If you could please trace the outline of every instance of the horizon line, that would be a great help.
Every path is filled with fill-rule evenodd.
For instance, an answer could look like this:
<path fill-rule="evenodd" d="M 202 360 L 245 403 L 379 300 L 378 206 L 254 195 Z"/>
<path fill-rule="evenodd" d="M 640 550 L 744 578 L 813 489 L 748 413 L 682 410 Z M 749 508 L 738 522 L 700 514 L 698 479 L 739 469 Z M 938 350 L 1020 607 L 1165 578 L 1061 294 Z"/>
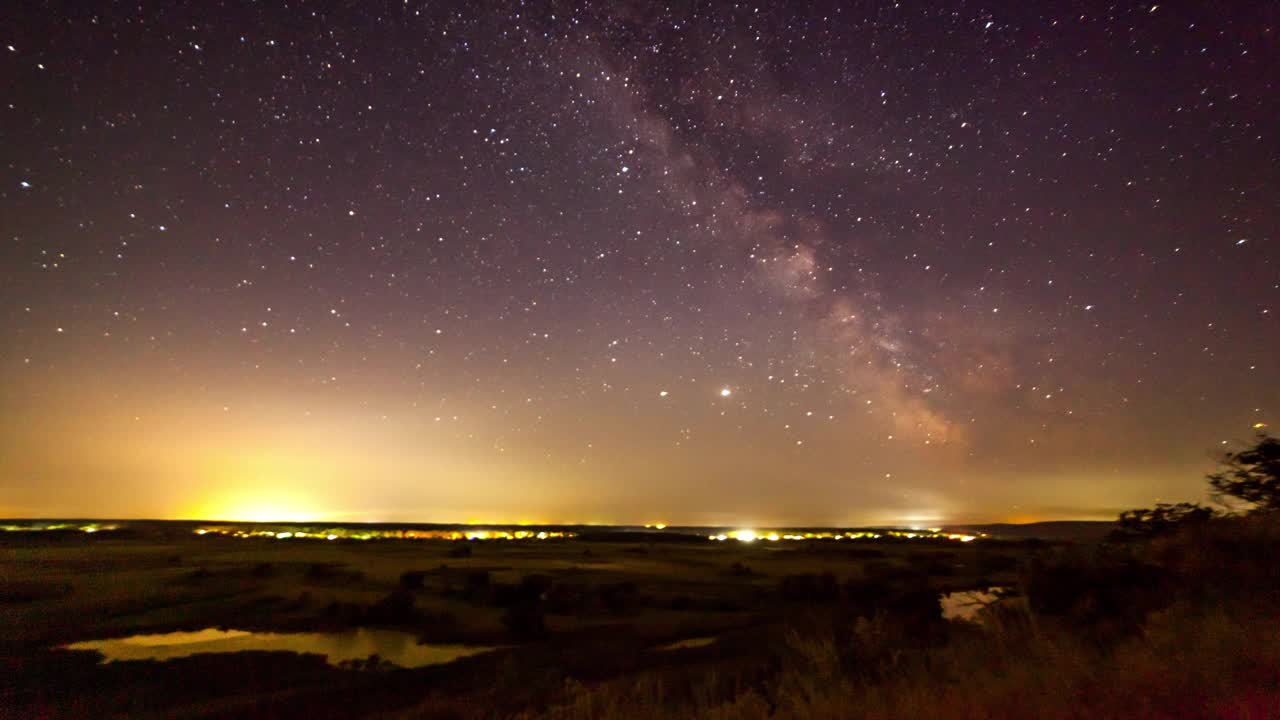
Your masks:
<path fill-rule="evenodd" d="M 551 528 L 562 527 L 637 528 L 661 531 L 665 530 L 748 527 L 762 529 L 916 529 L 1002 525 L 1023 526 L 1053 523 L 1114 523 L 1115 519 L 1076 518 L 1021 521 L 993 521 L 884 524 L 849 524 L 841 525 L 819 524 L 761 524 L 751 525 L 638 523 L 560 522 L 541 523 L 531 522 L 477 522 L 473 521 L 453 522 L 425 521 L 342 521 L 283 519 L 268 520 L 256 519 L 167 518 L 66 516 L 15 516 L 0 518 L 0 522 L 81 521 L 98 523 L 107 522 L 156 522 L 202 524 L 301 525 L 332 525 L 405 526 L 420 525 L 482 527 L 534 527 Z"/>

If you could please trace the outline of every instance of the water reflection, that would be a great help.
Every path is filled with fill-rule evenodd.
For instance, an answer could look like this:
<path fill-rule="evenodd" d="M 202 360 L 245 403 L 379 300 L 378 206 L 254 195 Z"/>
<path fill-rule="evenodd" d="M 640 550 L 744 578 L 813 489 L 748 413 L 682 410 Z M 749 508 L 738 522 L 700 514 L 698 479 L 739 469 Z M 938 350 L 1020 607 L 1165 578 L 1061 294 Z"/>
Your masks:
<path fill-rule="evenodd" d="M 716 642 L 717 637 L 695 637 L 681 640 L 654 648 L 659 651 L 666 651 L 704 647 L 708 646 Z"/>
<path fill-rule="evenodd" d="M 453 645 L 420 645 L 413 635 L 399 631 L 364 629 L 335 633 L 272 633 L 210 628 L 192 632 L 178 632 L 79 642 L 64 646 L 72 650 L 94 650 L 103 654 L 104 662 L 153 659 L 164 660 L 204 653 L 225 653 L 247 651 L 284 651 L 325 655 L 329 664 L 337 666 L 347 662 L 364 660 L 373 655 L 400 667 L 412 668 L 445 663 L 464 657 L 489 651 L 492 647 Z"/>
<path fill-rule="evenodd" d="M 975 590 L 944 593 L 939 596 L 944 619 L 952 620 L 977 621 L 979 612 L 998 599 L 1005 588 L 1001 587 L 991 587 L 984 590 Z"/>

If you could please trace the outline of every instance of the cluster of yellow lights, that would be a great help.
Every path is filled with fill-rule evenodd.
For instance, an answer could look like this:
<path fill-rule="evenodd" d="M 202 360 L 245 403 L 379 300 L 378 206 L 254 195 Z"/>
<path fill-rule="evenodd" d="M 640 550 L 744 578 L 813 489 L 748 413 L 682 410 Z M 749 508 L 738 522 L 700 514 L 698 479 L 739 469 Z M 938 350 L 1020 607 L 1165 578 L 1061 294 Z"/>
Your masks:
<path fill-rule="evenodd" d="M 782 541 L 879 539 L 883 537 L 891 537 L 907 539 L 943 539 L 962 542 L 971 542 L 980 536 L 974 535 L 951 533 L 944 533 L 939 528 L 919 531 L 885 530 L 875 532 L 867 531 L 855 531 L 840 533 L 825 532 L 785 533 L 772 532 L 762 533 L 744 529 L 725 534 L 707 535 L 709 540 L 722 542 L 731 539 L 746 543 L 750 543 L 760 540 L 772 542 Z"/>
<path fill-rule="evenodd" d="M 300 529 L 288 531 L 269 529 L 248 529 L 238 526 L 213 526 L 194 529 L 196 535 L 216 535 L 240 538 L 313 539 L 336 540 L 340 539 L 355 540 L 394 539 L 466 541 L 499 540 L 543 540 L 575 537 L 575 533 L 562 531 L 506 530 L 419 530 L 415 529 L 355 530 L 344 528 L 334 528 L 317 531 Z"/>
<path fill-rule="evenodd" d="M 474 541 L 499 540 L 539 540 L 572 538 L 578 536 L 575 532 L 556 531 L 489 529 L 461 530 L 371 529 L 331 528 L 321 530 L 305 529 L 253 528 L 237 525 L 219 525 L 196 528 L 193 533 L 200 536 L 213 535 L 243 538 L 350 540 L 398 539 L 419 540 Z M 924 530 L 889 530 L 834 532 L 784 532 L 743 529 L 724 534 L 707 535 L 708 540 L 723 542 L 732 539 L 743 543 L 816 540 L 850 540 L 890 538 L 947 540 L 967 543 L 984 536 L 944 532 L 937 527 Z M 87 533 L 116 530 L 120 527 L 116 524 L 31 523 L 0 525 L 0 531 L 19 532 L 77 530 Z M 668 525 L 662 523 L 644 525 L 650 529 L 664 530 Z"/>
<path fill-rule="evenodd" d="M 77 530 L 87 533 L 95 533 L 101 531 L 108 531 L 117 530 L 120 526 L 113 524 L 100 524 L 96 523 L 82 525 L 71 523 L 34 523 L 32 524 L 10 524 L 0 525 L 0 531 L 9 532 L 37 532 L 44 531 Z"/>

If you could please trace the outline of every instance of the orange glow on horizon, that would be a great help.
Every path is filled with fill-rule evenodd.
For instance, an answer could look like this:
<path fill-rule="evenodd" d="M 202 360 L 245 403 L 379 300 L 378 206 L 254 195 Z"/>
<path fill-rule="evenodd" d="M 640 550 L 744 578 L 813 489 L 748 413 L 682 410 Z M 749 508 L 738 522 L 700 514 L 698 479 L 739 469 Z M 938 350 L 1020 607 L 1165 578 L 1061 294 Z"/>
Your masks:
<path fill-rule="evenodd" d="M 223 493 L 199 503 L 189 511 L 183 514 L 183 519 L 200 520 L 218 520 L 248 522 L 309 522 L 325 519 L 326 513 L 320 512 L 302 495 L 273 488 L 256 490 L 240 490 Z"/>

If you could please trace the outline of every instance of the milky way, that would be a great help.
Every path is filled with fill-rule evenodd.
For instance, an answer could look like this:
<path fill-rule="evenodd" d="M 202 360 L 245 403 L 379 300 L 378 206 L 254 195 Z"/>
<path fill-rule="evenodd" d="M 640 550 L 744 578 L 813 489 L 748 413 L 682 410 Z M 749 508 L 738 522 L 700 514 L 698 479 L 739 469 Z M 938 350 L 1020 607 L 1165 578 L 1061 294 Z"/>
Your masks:
<path fill-rule="evenodd" d="M 3 21 L 0 193 L 0 515 L 370 520 L 845 524 L 1096 517 L 1159 500 L 1199 499 L 1215 454 L 1280 416 L 1280 255 L 1280 60 L 1275 3 L 861 3 L 785 4 L 297 3 L 19 7 Z"/>

